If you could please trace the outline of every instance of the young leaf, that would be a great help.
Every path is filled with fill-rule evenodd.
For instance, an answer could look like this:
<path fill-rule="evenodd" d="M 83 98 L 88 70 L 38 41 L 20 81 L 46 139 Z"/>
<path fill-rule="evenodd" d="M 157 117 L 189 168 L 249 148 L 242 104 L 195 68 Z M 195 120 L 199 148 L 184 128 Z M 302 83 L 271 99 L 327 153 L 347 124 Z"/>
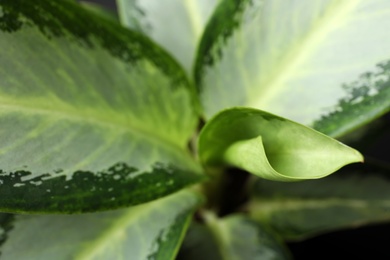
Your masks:
<path fill-rule="evenodd" d="M 373 71 L 376 64 L 389 61 L 390 53 L 387 47 L 390 43 L 390 37 L 386 30 L 390 25 L 390 19 L 387 13 L 390 9 L 390 1 L 381 1 L 374 4 L 370 1 L 303 1 L 267 0 L 263 1 L 241 0 L 227 0 L 220 4 L 207 26 L 200 45 L 196 64 L 195 77 L 200 93 L 205 115 L 209 118 L 221 109 L 236 106 L 247 106 L 261 109 L 310 125 L 332 107 L 336 106 L 340 99 L 350 102 L 349 106 L 364 99 L 371 103 L 368 109 L 362 109 L 359 117 L 351 116 L 351 109 L 345 112 L 351 120 L 337 122 L 337 127 L 354 127 L 368 121 L 389 110 L 390 98 L 385 99 L 380 102 L 371 102 L 371 97 L 378 92 L 377 85 L 370 83 L 366 85 L 365 94 L 359 95 L 359 100 L 351 99 L 342 86 L 358 79 L 360 74 Z M 388 75 L 379 75 L 378 79 L 384 76 L 383 83 L 388 79 Z M 379 83 L 385 90 L 388 94 L 388 87 Z M 355 121 L 351 126 L 349 121 Z"/>
<path fill-rule="evenodd" d="M 263 259 L 261 260 L 282 259 L 290 259 L 289 253 L 279 239 L 263 225 L 255 222 L 242 215 L 237 214 L 222 219 L 218 219 L 214 216 L 210 216 L 206 228 L 199 226 L 193 226 L 185 240 L 182 248 L 179 254 L 178 260 L 193 260 L 197 259 L 214 260 L 238 260 L 243 259 L 248 260 Z M 209 245 L 218 246 L 212 250 Z M 199 254 L 198 249 L 203 250 Z M 189 247 L 192 242 L 193 247 Z"/>
<path fill-rule="evenodd" d="M 117 0 L 119 13 L 121 20 L 124 25 L 141 32 L 147 35 L 166 49 L 182 64 L 189 74 L 191 74 L 194 57 L 197 46 L 204 29 L 205 24 L 219 0 L 174 0 L 166 1 L 144 0 Z"/>
<path fill-rule="evenodd" d="M 260 110 L 248 108 L 231 108 L 223 111 L 207 122 L 199 137 L 199 156 L 203 164 L 210 166 L 216 166 L 226 164 L 232 165 L 246 170 L 263 178 L 281 181 L 291 181 L 320 178 L 330 174 L 347 164 L 362 161 L 363 157 L 359 152 L 333 139 L 305 126 Z"/>
<path fill-rule="evenodd" d="M 351 174 L 336 174 L 320 180 L 313 180 L 302 183 L 287 183 L 274 182 L 258 179 L 253 190 L 254 199 L 249 206 L 252 217 L 258 221 L 269 224 L 275 231 L 286 239 L 302 239 L 322 233 L 342 228 L 349 228 L 371 223 L 386 221 L 390 220 L 390 183 L 389 179 L 379 175 L 371 174 L 367 176 Z"/>
<path fill-rule="evenodd" d="M 12 224 L 14 226 L 6 233 L 7 238 L 0 248 L 2 257 L 6 259 L 101 259 L 158 259 L 163 260 L 174 259 L 192 216 L 194 209 L 200 202 L 198 195 L 188 191 L 183 191 L 156 201 L 127 209 L 100 213 L 77 215 L 17 216 Z"/>
<path fill-rule="evenodd" d="M 187 143 L 197 124 L 194 93 L 182 69 L 172 58 L 143 36 L 120 27 L 114 22 L 88 12 L 78 5 L 68 1 L 39 0 L 35 1 L 5 0 L 0 2 L 0 46 L 2 51 L 0 63 L 0 123 L 2 127 L 0 133 L 0 207 L 1 211 L 58 212 L 79 212 L 100 210 L 138 204 L 164 196 L 202 179 L 200 167 L 195 163 L 187 151 Z"/>

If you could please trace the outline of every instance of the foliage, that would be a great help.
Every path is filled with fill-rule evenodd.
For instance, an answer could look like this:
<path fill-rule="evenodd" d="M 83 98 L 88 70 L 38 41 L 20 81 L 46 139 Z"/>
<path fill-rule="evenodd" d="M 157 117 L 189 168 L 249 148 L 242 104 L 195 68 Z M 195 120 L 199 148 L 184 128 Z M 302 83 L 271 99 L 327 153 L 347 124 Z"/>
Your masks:
<path fill-rule="evenodd" d="M 386 33 L 390 20 L 386 14 L 390 6 L 387 2 L 339 1 L 224 0 L 218 1 L 171 0 L 165 8 L 162 1 L 117 0 L 119 17 L 98 6 L 66 0 L 0 0 L 0 123 L 0 194 L 1 254 L 8 259 L 291 259 L 285 242 L 356 225 L 389 220 L 389 182 L 382 173 L 387 171 L 385 163 L 365 177 L 360 176 L 363 166 L 356 164 L 354 168 L 343 166 L 364 161 L 361 153 L 349 146 L 364 148 L 363 133 L 370 131 L 372 122 L 390 111 L 390 36 Z M 231 191 L 225 184 L 230 175 L 242 176 L 243 183 Z"/>

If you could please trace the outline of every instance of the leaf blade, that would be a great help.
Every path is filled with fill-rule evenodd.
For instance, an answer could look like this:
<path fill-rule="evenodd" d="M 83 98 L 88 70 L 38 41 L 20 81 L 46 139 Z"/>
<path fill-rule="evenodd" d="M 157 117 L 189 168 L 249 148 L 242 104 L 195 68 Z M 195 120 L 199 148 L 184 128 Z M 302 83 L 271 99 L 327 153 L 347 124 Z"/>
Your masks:
<path fill-rule="evenodd" d="M 182 65 L 190 75 L 192 70 L 192 66 L 196 48 L 204 29 L 205 24 L 219 0 L 204 1 L 180 0 L 173 0 L 162 3 L 158 1 L 117 0 L 119 12 L 122 24 L 130 28 L 141 32 L 153 39 L 172 54 Z"/>
<path fill-rule="evenodd" d="M 232 215 L 224 218 L 218 219 L 210 213 L 211 214 L 207 214 L 207 226 L 213 238 L 218 246 L 218 250 L 220 255 L 220 259 L 228 260 L 245 259 L 289 259 L 291 258 L 288 251 L 278 237 L 264 225 L 256 223 L 243 215 L 239 214 Z M 245 237 L 245 240 L 239 239 Z M 188 258 L 192 260 L 197 258 Z"/>
<path fill-rule="evenodd" d="M 0 86 L 0 98 L 1 102 L 0 119 L 2 126 L 0 146 L 1 181 L 9 183 L 2 186 L 3 211 L 31 211 L 42 212 L 46 206 L 48 212 L 64 212 L 64 208 L 76 212 L 90 210 L 87 203 L 73 203 L 91 195 L 84 192 L 82 179 L 68 183 L 79 172 L 100 181 L 106 178 L 107 184 L 97 197 L 106 201 L 105 209 L 133 204 L 139 204 L 171 193 L 202 179 L 201 169 L 191 157 L 185 144 L 193 133 L 197 121 L 196 102 L 192 87 L 179 65 L 168 55 L 143 36 L 120 27 L 116 23 L 87 12 L 77 5 L 67 1 L 56 2 L 43 0 L 28 3 L 7 0 L 1 2 L 0 41 L 3 51 L 0 63 L 2 82 Z M 140 185 L 136 188 L 125 198 L 124 191 L 137 183 L 131 180 L 131 175 L 142 175 L 147 180 L 166 185 L 163 193 L 160 187 L 150 198 L 142 189 L 148 190 L 147 186 Z M 157 163 L 165 174 L 172 174 L 182 185 L 167 185 L 166 178 L 145 174 L 154 171 L 153 166 Z M 56 188 L 60 188 L 56 195 L 66 196 L 62 204 L 47 196 Z M 30 197 L 21 195 L 27 186 L 40 192 Z M 126 170 L 117 176 L 108 170 L 120 165 L 125 166 Z M 122 200 L 110 205 L 109 200 L 114 192 Z M 12 199 L 13 191 L 21 196 Z M 113 191 L 113 185 L 122 187 Z M 139 198 L 131 198 L 131 193 Z M 85 196 L 78 197 L 79 192 Z"/>
<path fill-rule="evenodd" d="M 228 164 L 244 169 L 260 177 L 272 180 L 291 181 L 320 178 L 328 175 L 349 163 L 364 161 L 362 155 L 357 151 L 343 144 L 314 130 L 294 122 L 257 109 L 245 108 L 231 108 L 223 111 L 207 122 L 199 137 L 199 156 L 202 163 L 209 167 L 222 166 Z"/>
<path fill-rule="evenodd" d="M 251 209 L 251 217 L 257 221 L 269 223 L 272 228 L 285 239 L 292 240 L 300 240 L 338 229 L 352 228 L 363 225 L 388 221 L 389 217 L 388 182 L 387 178 L 384 176 L 373 174 L 369 176 L 349 172 L 343 174 L 333 175 L 320 180 L 314 180 L 303 183 L 292 183 L 285 185 L 282 183 L 268 182 L 264 180 L 257 180 L 253 190 L 253 199 L 249 206 Z"/>
<path fill-rule="evenodd" d="M 390 7 L 387 3 L 371 4 L 360 1 L 314 1 L 309 4 L 290 1 L 226 1 L 221 4 L 208 25 L 201 42 L 196 63 L 195 76 L 204 109 L 205 116 L 209 118 L 222 109 L 237 106 L 247 106 L 264 110 L 286 117 L 310 126 L 332 107 L 340 108 L 336 101 L 349 99 L 349 93 L 342 88 L 343 84 L 353 81 L 365 72 L 372 71 L 375 64 L 388 61 L 390 53 L 384 48 L 377 49 L 378 41 L 386 45 L 390 40 L 382 31 L 390 21 L 384 14 Z M 340 120 L 335 127 L 343 130 L 337 136 L 352 130 L 355 127 L 372 120 L 390 109 L 390 102 L 386 99 L 383 103 L 374 103 L 362 110 L 364 114 L 354 119 L 355 123 L 351 125 L 349 120 Z M 368 85 L 370 92 L 365 102 L 370 103 L 372 93 L 377 93 L 373 85 Z M 215 101 L 215 95 L 220 98 Z M 354 103 L 348 104 L 353 107 Z M 350 109 L 347 114 L 354 109 Z"/>
<path fill-rule="evenodd" d="M 189 223 L 193 212 L 200 203 L 201 199 L 198 194 L 187 191 L 182 191 L 162 199 L 132 208 L 108 212 L 68 216 L 64 215 L 60 216 L 16 216 L 13 229 L 8 231 L 7 238 L 1 247 L 3 257 L 23 259 L 28 258 L 55 259 L 121 259 L 131 257 L 137 257 L 137 259 L 147 259 L 148 257 L 156 259 L 174 259 L 181 241 Z M 26 250 L 14 250 L 15 246 L 19 246 L 24 243 Z M 148 229 L 148 232 L 143 232 L 139 227 Z M 31 241 L 31 236 L 35 237 Z"/>
<path fill-rule="evenodd" d="M 358 80 L 344 85 L 343 87 L 348 93 L 347 97 L 340 99 L 338 105 L 331 111 L 327 114 L 324 115 L 313 123 L 313 128 L 328 135 L 335 137 L 342 136 L 351 131 L 385 114 L 390 111 L 390 103 L 387 101 L 390 100 L 390 89 L 389 84 L 390 80 L 389 75 L 390 62 L 388 61 L 377 64 L 375 72 L 370 71 L 361 75 Z M 360 115 L 370 115 L 368 116 L 363 117 Z"/>

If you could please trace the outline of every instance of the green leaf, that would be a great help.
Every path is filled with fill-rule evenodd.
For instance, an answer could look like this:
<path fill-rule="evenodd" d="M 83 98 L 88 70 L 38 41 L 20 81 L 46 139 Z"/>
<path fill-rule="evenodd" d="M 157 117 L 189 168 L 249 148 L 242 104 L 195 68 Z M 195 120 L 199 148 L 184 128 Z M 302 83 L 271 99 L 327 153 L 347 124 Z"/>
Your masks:
<path fill-rule="evenodd" d="M 258 179 L 255 184 L 253 192 L 254 198 L 248 207 L 253 218 L 272 227 L 275 231 L 286 239 L 301 239 L 342 228 L 352 228 L 367 224 L 371 224 L 390 220 L 390 180 L 385 176 L 370 174 L 343 174 L 339 173 L 320 180 L 313 180 L 300 183 L 286 183 L 274 182 Z"/>
<path fill-rule="evenodd" d="M 177 257 L 177 260 L 196 260 L 200 259 L 205 260 L 223 260 L 220 252 L 218 249 L 218 244 L 211 231 L 206 225 L 193 222 L 189 227 Z"/>
<path fill-rule="evenodd" d="M 235 260 L 246 259 L 244 260 L 260 259 L 264 260 L 273 259 L 290 259 L 289 253 L 278 237 L 263 225 L 255 222 L 242 215 L 233 215 L 220 219 L 216 218 L 212 213 L 206 212 L 207 231 L 199 226 L 192 227 L 192 232 L 186 238 L 183 245 L 190 243 L 196 243 L 196 247 L 182 248 L 178 258 L 179 259 L 193 260 L 191 259 Z M 204 243 L 209 243 L 210 235 L 213 239 L 212 245 L 218 245 L 214 250 L 219 254 L 216 258 L 216 252 L 206 251 L 200 256 L 197 252 L 198 248 L 205 249 Z"/>
<path fill-rule="evenodd" d="M 156 201 L 131 208 L 101 213 L 77 215 L 15 216 L 12 229 L 8 231 L 7 238 L 1 247 L 1 254 L 4 259 L 125 259 L 158 259 L 165 260 L 174 259 L 190 221 L 194 209 L 200 202 L 198 195 L 188 191 L 183 191 Z"/>
<path fill-rule="evenodd" d="M 369 121 L 374 119 L 390 111 L 390 61 L 386 61 L 378 64 L 375 71 L 362 74 L 357 81 L 352 82 L 348 84 L 343 85 L 343 87 L 348 93 L 347 97 L 340 99 L 338 105 L 330 112 L 314 122 L 313 124 L 313 128 L 328 135 L 335 137 L 344 135 L 354 129 L 363 125 Z"/>
<path fill-rule="evenodd" d="M 363 161 L 362 155 L 357 151 L 333 139 L 305 126 L 260 110 L 249 108 L 231 108 L 223 111 L 208 121 L 200 133 L 199 142 L 199 156 L 202 163 L 208 166 L 233 165 L 266 179 L 282 181 L 291 181 L 320 178 L 330 174 L 347 164 L 355 162 Z"/>
<path fill-rule="evenodd" d="M 350 128 L 364 123 L 389 110 L 390 98 L 375 102 L 381 96 L 372 97 L 380 90 L 376 87 L 383 88 L 388 98 L 388 72 L 382 74 L 382 68 L 374 66 L 383 62 L 388 63 L 390 53 L 387 47 L 390 43 L 390 37 L 386 30 L 390 25 L 390 2 L 384 1 L 374 4 L 369 1 L 300 1 L 268 0 L 263 1 L 241 0 L 227 0 L 220 4 L 207 26 L 198 50 L 195 75 L 206 117 L 209 118 L 222 109 L 235 106 L 247 106 L 268 111 L 310 126 L 333 107 L 339 107 L 337 103 L 341 100 L 350 102 L 343 117 L 352 119 L 335 122 L 338 129 L 325 132 L 338 135 Z M 351 98 L 342 86 L 357 80 L 362 73 L 373 72 L 372 79 L 382 81 L 378 84 L 367 82 L 365 94 L 360 95 L 359 99 Z M 369 108 L 359 109 L 362 113 L 357 117 L 353 116 L 354 102 L 370 103 Z"/>
<path fill-rule="evenodd" d="M 192 74 L 192 67 L 194 60 L 195 51 L 208 19 L 219 0 L 175 0 L 169 1 L 141 0 L 117 0 L 119 13 L 122 23 L 130 28 L 137 30 L 147 35 L 166 49 L 179 61 L 189 74 Z"/>
<path fill-rule="evenodd" d="M 1 50 L 0 67 L 0 123 L 2 127 L 0 133 L 0 210 L 10 212 L 81 212 L 108 209 L 138 204 L 167 195 L 202 179 L 200 167 L 195 163 L 187 149 L 187 143 L 194 131 L 198 120 L 193 89 L 180 66 L 168 55 L 143 36 L 120 27 L 114 22 L 88 12 L 78 5 L 68 1 L 39 0 L 35 1 L 5 0 L 0 2 L 0 46 Z"/>
<path fill-rule="evenodd" d="M 80 4 L 88 10 L 95 13 L 96 14 L 106 18 L 106 19 L 110 19 L 114 21 L 119 22 L 119 18 L 117 14 L 113 11 L 108 9 L 101 5 L 96 3 L 85 1 L 80 1 Z"/>

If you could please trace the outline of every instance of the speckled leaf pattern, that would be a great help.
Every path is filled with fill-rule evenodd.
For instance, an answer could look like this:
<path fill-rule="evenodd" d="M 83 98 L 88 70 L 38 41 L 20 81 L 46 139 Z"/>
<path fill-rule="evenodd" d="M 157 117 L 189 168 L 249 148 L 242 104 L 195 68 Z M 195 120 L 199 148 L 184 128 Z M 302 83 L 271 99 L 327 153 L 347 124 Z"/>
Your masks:
<path fill-rule="evenodd" d="M 202 163 L 207 167 L 235 166 L 266 179 L 280 181 L 294 181 L 320 178 L 328 175 L 348 164 L 363 161 L 363 156 L 356 150 L 343 144 L 308 127 L 264 111 L 251 108 L 232 108 L 224 110 L 208 121 L 200 133 L 199 142 L 199 157 Z"/>
<path fill-rule="evenodd" d="M 150 0 L 117 0 L 120 17 L 123 24 L 128 27 L 139 31 L 147 35 L 167 50 L 179 61 L 189 74 L 192 74 L 192 67 L 197 46 L 204 29 L 206 23 L 219 0 L 166 0 L 162 1 Z"/>
<path fill-rule="evenodd" d="M 143 36 L 120 27 L 114 22 L 88 12 L 78 5 L 69 1 L 39 0 L 35 1 L 13 0 L 0 1 L 0 126 L 0 210 L 6 211 L 63 212 L 82 212 L 114 208 L 146 202 L 169 194 L 198 181 L 202 178 L 200 167 L 196 164 L 187 150 L 187 142 L 194 132 L 197 122 L 196 102 L 194 98 L 194 91 L 180 66 L 167 54 Z"/>
<path fill-rule="evenodd" d="M 248 106 L 271 112 L 304 124 L 310 125 L 331 113 L 338 112 L 332 119 L 317 127 L 334 136 L 339 136 L 381 115 L 390 110 L 388 75 L 388 64 L 390 57 L 390 37 L 387 32 L 390 25 L 390 2 L 384 0 L 372 1 L 350 0 L 315 0 L 311 1 L 275 0 L 227 0 L 220 4 L 207 26 L 199 48 L 196 65 L 195 75 L 206 117 L 209 118 L 222 109 L 237 106 Z M 358 117 L 353 111 L 360 111 Z"/>
<path fill-rule="evenodd" d="M 358 127 L 363 125 L 376 118 L 390 111 L 390 60 L 379 63 L 374 70 L 364 73 L 355 81 L 343 85 L 343 87 L 348 94 L 347 96 L 339 100 L 338 105 L 328 113 L 324 115 L 313 123 L 313 128 L 326 134 L 335 137 L 342 136 Z"/>
<path fill-rule="evenodd" d="M 63 215 L 29 216 L 23 215 L 15 216 L 13 220 L 4 219 L 8 232 L 3 234 L 6 238 L 0 249 L 2 258 L 7 259 L 33 260 L 54 259 L 62 260 L 71 259 L 79 260 L 94 259 L 138 259 L 145 259 L 165 260 L 174 259 L 190 221 L 194 210 L 201 200 L 194 192 L 182 191 L 166 197 L 146 204 L 125 209 L 101 213 L 74 215 Z"/>
<path fill-rule="evenodd" d="M 288 240 L 301 239 L 342 228 L 351 228 L 390 220 L 390 183 L 386 173 L 382 175 L 373 173 L 369 174 L 365 173 L 361 174 L 343 172 L 320 180 L 314 180 L 298 183 L 281 183 L 258 179 L 253 190 L 253 201 L 248 205 L 253 219 L 269 225 L 279 234 Z"/>

